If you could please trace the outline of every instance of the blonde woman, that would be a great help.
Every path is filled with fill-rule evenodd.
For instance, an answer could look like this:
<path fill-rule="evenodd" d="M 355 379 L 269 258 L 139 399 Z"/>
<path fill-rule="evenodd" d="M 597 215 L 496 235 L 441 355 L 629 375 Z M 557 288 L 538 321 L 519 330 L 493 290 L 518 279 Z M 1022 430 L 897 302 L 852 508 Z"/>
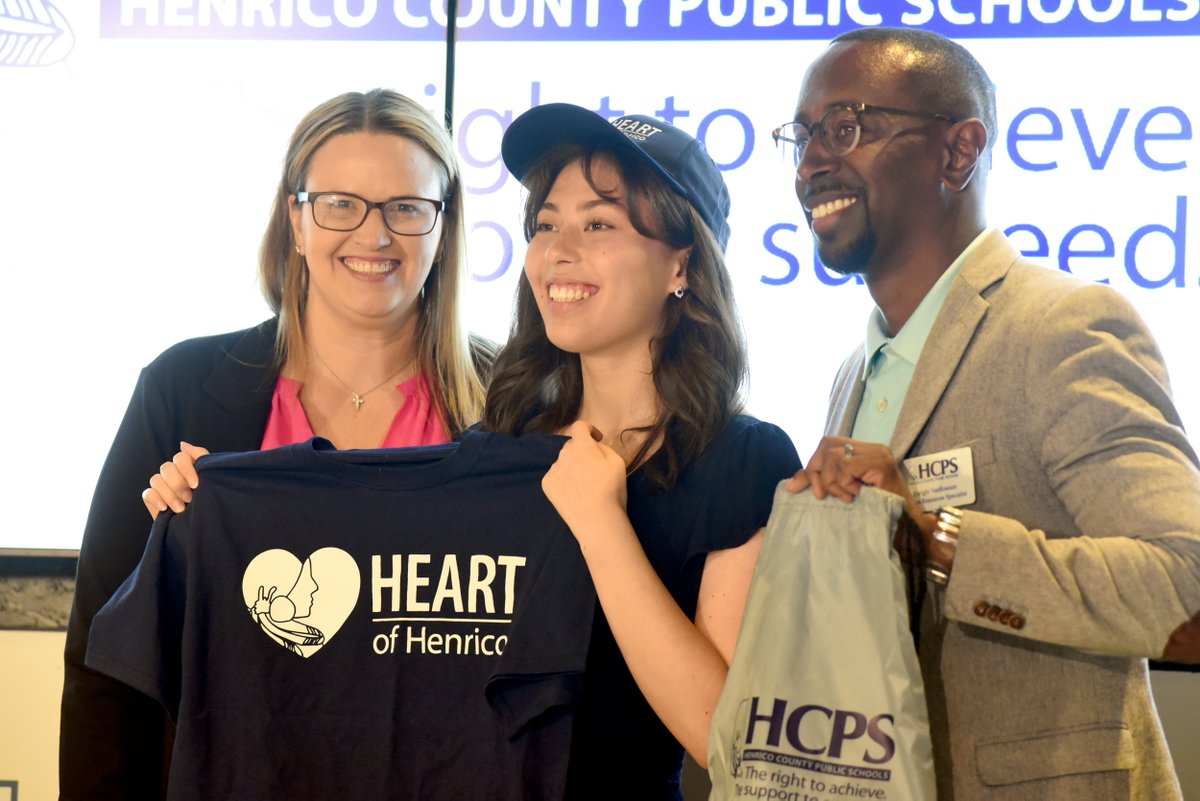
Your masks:
<path fill-rule="evenodd" d="M 143 370 L 98 482 L 84 534 L 67 644 L 60 747 L 60 784 L 63 799 L 90 797 L 151 798 L 162 796 L 170 725 L 155 702 L 83 666 L 90 620 L 136 565 L 147 539 L 146 508 L 154 514 L 172 505 L 181 510 L 196 482 L 191 462 L 206 449 L 190 446 L 164 465 L 184 440 L 226 452 L 274 447 L 321 435 L 342 449 L 445 443 L 480 417 L 491 349 L 462 332 L 457 300 L 465 271 L 462 195 L 451 139 L 437 120 L 417 103 L 392 91 L 380 89 L 338 96 L 313 109 L 295 128 L 260 253 L 259 282 L 275 317 L 251 329 L 183 342 L 169 349 Z M 160 468 L 140 504 L 137 493 Z"/>

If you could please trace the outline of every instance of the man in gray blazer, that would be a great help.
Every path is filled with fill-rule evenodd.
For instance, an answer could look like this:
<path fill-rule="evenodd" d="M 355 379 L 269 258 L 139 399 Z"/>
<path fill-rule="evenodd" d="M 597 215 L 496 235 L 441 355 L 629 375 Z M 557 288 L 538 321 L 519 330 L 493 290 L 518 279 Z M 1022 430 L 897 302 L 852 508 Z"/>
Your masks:
<path fill-rule="evenodd" d="M 790 488 L 851 500 L 863 485 L 879 486 L 906 498 L 908 538 L 897 537 L 903 553 L 925 565 L 928 593 L 922 608 L 919 649 L 927 690 L 940 799 L 1075 801 L 1102 799 L 1177 799 L 1182 797 L 1149 690 L 1146 658 L 1195 659 L 1195 616 L 1200 608 L 1200 469 L 1172 402 L 1161 354 L 1138 314 L 1116 291 L 1030 263 L 984 221 L 984 190 L 989 148 L 996 131 L 993 85 L 966 50 L 933 33 L 870 28 L 838 37 L 806 73 L 793 122 L 775 134 L 797 157 L 796 189 L 825 265 L 863 276 L 876 305 L 867 339 L 842 366 L 833 387 L 824 440 Z"/>

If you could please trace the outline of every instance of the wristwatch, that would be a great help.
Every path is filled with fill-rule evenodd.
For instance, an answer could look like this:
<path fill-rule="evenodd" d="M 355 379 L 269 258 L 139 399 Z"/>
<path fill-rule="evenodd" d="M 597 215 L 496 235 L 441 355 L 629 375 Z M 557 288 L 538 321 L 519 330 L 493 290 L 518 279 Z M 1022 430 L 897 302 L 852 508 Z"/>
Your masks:
<path fill-rule="evenodd" d="M 936 519 L 933 534 L 934 539 L 950 548 L 952 552 L 956 551 L 959 539 L 959 534 L 962 521 L 962 510 L 956 507 L 946 506 L 938 509 L 935 515 Z M 951 569 L 951 564 L 942 564 L 931 558 L 926 561 L 926 575 L 929 580 L 938 585 L 945 586 L 949 581 Z"/>

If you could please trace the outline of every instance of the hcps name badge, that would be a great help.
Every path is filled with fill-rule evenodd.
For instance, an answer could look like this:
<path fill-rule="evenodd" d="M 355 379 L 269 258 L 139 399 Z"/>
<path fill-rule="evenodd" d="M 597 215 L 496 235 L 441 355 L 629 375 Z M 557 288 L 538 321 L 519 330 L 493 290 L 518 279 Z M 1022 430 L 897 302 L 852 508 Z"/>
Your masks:
<path fill-rule="evenodd" d="M 904 460 L 903 464 L 907 475 L 909 487 L 915 499 L 928 512 L 947 505 L 962 506 L 971 504 L 976 500 L 971 447 L 963 447 L 933 454 L 917 456 Z"/>

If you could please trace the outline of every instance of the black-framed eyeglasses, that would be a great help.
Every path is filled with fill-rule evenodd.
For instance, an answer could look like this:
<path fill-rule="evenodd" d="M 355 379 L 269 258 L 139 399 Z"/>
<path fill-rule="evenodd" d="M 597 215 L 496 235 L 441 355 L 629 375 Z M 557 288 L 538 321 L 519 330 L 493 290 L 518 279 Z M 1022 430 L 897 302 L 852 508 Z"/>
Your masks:
<path fill-rule="evenodd" d="M 777 145 L 783 152 L 785 162 L 792 168 L 797 168 L 804 153 L 814 137 L 819 135 L 826 149 L 834 156 L 845 156 L 854 150 L 859 143 L 862 132 L 861 114 L 874 112 L 956 123 L 961 120 L 947 115 L 887 107 L 858 102 L 830 108 L 819 122 L 809 125 L 802 122 L 791 122 L 781 125 L 772 132 L 772 137 Z"/>
<path fill-rule="evenodd" d="M 378 208 L 388 229 L 401 236 L 420 236 L 430 233 L 435 227 L 438 217 L 446 208 L 446 201 L 415 197 L 397 197 L 379 202 L 368 201 L 358 196 L 343 192 L 316 192 L 296 191 L 297 203 L 309 203 L 314 221 L 321 228 L 342 232 L 355 230 L 363 223 L 371 210 Z"/>

